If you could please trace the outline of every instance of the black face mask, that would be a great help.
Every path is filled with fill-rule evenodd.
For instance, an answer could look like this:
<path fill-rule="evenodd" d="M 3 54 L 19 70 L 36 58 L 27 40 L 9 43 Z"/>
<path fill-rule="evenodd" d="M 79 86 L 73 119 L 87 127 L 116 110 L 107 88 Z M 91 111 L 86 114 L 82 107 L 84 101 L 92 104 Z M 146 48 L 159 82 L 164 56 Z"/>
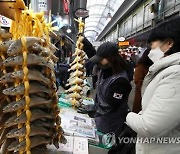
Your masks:
<path fill-rule="evenodd" d="M 98 64 L 98 67 L 102 70 L 106 70 L 111 68 L 109 64 L 104 65 L 100 64 Z"/>

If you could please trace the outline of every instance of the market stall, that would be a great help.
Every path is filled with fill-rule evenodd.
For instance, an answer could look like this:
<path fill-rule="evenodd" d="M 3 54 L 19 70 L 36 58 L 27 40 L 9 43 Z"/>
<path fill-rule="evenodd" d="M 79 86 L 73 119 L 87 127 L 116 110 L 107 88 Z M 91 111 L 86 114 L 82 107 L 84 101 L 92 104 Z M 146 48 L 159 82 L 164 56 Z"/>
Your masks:
<path fill-rule="evenodd" d="M 1 112 L 0 116 L 1 120 L 0 127 L 0 153 L 5 154 L 17 153 L 21 154 L 25 153 L 30 154 L 42 153 L 47 154 L 55 153 L 59 154 L 63 153 L 84 154 L 93 154 L 98 151 L 99 154 L 107 154 L 106 145 L 100 144 L 99 136 L 104 136 L 99 132 L 97 132 L 94 121 L 86 115 L 83 115 L 77 112 L 76 107 L 82 104 L 90 104 L 94 102 L 92 100 L 83 96 L 84 79 L 85 79 L 84 59 L 86 55 L 83 49 L 83 39 L 84 24 L 82 18 L 77 19 L 79 26 L 79 32 L 74 55 L 74 60 L 70 65 L 70 76 L 68 85 L 70 88 L 62 94 L 57 93 L 55 70 L 55 66 L 58 60 L 54 53 L 58 50 L 51 40 L 52 33 L 55 27 L 52 27 L 52 23 L 45 20 L 43 12 L 35 13 L 27 8 L 24 4 L 22 0 L 17 0 L 12 2 L 0 2 L 0 14 L 8 17 L 13 20 L 9 32 L 6 30 L 0 29 L 0 61 L 1 65 L 0 78 L 1 91 L 0 95 L 1 101 Z"/>

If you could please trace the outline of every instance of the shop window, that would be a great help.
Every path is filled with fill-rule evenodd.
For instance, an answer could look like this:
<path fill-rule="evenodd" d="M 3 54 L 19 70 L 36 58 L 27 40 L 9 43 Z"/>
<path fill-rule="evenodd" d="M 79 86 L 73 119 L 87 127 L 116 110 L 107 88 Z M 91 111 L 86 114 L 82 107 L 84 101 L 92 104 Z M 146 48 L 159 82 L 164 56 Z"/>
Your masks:
<path fill-rule="evenodd" d="M 165 10 L 171 7 L 175 4 L 175 0 L 165 0 L 164 3 L 164 8 Z"/>
<path fill-rule="evenodd" d="M 127 32 L 130 33 L 131 32 L 132 24 L 132 18 L 129 18 L 128 21 L 128 28 Z"/>
<path fill-rule="evenodd" d="M 137 18 L 137 28 L 138 28 L 143 25 L 143 8 L 139 13 L 138 11 Z"/>
<path fill-rule="evenodd" d="M 159 1 L 158 10 L 158 19 L 160 19 L 162 15 L 163 9 L 163 0 L 161 0 Z"/>
<path fill-rule="evenodd" d="M 123 36 L 124 34 L 124 27 L 125 26 L 121 25 L 120 30 L 120 36 Z"/>
<path fill-rule="evenodd" d="M 149 4 L 145 6 L 144 11 L 144 22 L 147 23 L 145 22 L 149 21 L 149 12 L 150 14 Z"/>
<path fill-rule="evenodd" d="M 112 31 L 111 37 L 111 41 L 113 41 L 114 35 L 114 33 Z"/>
<path fill-rule="evenodd" d="M 127 20 L 124 24 L 125 34 L 126 36 L 128 32 L 128 23 Z"/>
<path fill-rule="evenodd" d="M 115 29 L 114 34 L 113 40 L 116 40 L 117 38 L 117 29 L 116 31 Z"/>
<path fill-rule="evenodd" d="M 133 21 L 132 26 L 133 24 L 133 28 L 134 30 L 137 26 L 137 15 L 134 15 L 133 17 Z"/>

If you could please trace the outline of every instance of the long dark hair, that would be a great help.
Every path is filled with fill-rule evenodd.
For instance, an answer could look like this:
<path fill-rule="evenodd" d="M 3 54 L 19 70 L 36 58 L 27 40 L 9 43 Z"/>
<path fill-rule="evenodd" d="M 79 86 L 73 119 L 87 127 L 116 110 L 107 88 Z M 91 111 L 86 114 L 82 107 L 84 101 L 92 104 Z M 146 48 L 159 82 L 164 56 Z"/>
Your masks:
<path fill-rule="evenodd" d="M 153 63 L 148 56 L 148 54 L 149 54 L 151 49 L 149 48 L 147 49 L 146 49 L 140 59 L 138 60 L 137 65 L 140 64 L 142 64 L 148 67 L 150 67 Z"/>
<path fill-rule="evenodd" d="M 108 57 L 106 58 L 110 64 L 110 65 L 112 68 L 113 74 L 121 73 L 122 72 L 126 70 L 127 70 L 127 65 L 124 59 L 117 53 L 118 54 L 110 57 Z"/>

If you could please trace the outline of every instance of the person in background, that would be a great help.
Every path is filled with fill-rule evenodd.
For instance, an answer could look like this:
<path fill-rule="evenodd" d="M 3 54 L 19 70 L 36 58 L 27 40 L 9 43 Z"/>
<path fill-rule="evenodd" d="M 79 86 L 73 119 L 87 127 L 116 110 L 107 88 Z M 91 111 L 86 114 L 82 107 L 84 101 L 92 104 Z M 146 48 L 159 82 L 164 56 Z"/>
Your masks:
<path fill-rule="evenodd" d="M 79 112 L 89 113 L 88 114 L 91 118 L 95 118 L 96 125 L 97 129 L 103 133 L 108 133 L 112 132 L 117 135 L 122 132 L 124 128 L 124 124 L 126 115 L 129 109 L 128 104 L 127 105 L 129 95 L 132 88 L 131 87 L 126 70 L 127 68 L 126 62 L 124 61 L 122 57 L 118 55 L 118 47 L 115 43 L 109 42 L 107 42 L 103 44 L 97 49 L 97 53 L 90 59 L 93 62 L 98 65 L 99 70 L 98 75 L 97 86 L 94 100 L 95 104 L 93 105 L 89 105 L 83 106 L 79 108 Z M 85 46 L 89 45 L 85 41 L 87 41 L 87 40 L 84 41 L 84 46 Z M 86 55 L 91 55 L 86 51 L 88 50 L 83 50 L 88 54 Z"/>
<path fill-rule="evenodd" d="M 133 81 L 134 72 L 135 64 L 135 63 L 130 56 L 127 56 L 126 61 L 128 65 L 128 70 L 127 71 L 129 75 L 129 80 L 132 81 Z"/>
<path fill-rule="evenodd" d="M 86 76 L 88 77 L 92 76 L 92 72 L 94 65 L 93 61 L 92 63 L 89 59 L 87 59 L 85 64 L 86 72 Z"/>
<path fill-rule="evenodd" d="M 144 79 L 147 74 L 149 70 L 149 68 L 153 63 L 148 56 L 148 55 L 150 51 L 150 49 L 146 49 L 142 56 L 137 63 L 136 67 L 135 68 L 134 78 L 135 86 L 135 93 L 133 107 L 132 112 L 138 113 L 142 110 L 141 103 L 141 98 L 142 100 L 141 94 L 141 90 Z"/>
<path fill-rule="evenodd" d="M 131 54 L 131 58 L 135 63 L 136 64 L 139 59 L 138 53 L 137 49 L 132 49 Z"/>
<path fill-rule="evenodd" d="M 96 84 L 97 82 L 99 69 L 97 64 L 95 64 L 92 71 L 92 77 L 93 89 L 96 89 Z"/>
<path fill-rule="evenodd" d="M 179 17 L 166 22 L 161 24 L 151 31 L 149 38 L 149 42 L 151 45 L 151 50 L 148 56 L 154 63 L 149 69 L 149 74 L 145 77 L 143 85 L 143 89 L 145 89 L 142 99 L 142 110 L 138 114 L 133 112 L 128 113 L 126 119 L 127 125 L 131 127 L 138 135 L 141 139 L 145 139 L 149 138 L 150 139 L 146 142 L 141 141 L 136 143 L 136 154 L 179 154 L 180 152 L 179 140 L 180 132 L 180 68 L 180 19 Z M 173 143 L 171 139 L 175 139 Z"/>
<path fill-rule="evenodd" d="M 70 68 L 69 64 L 65 63 L 58 63 L 57 66 L 56 71 L 55 75 L 56 73 L 57 86 L 61 86 L 65 89 L 67 90 L 69 87 L 70 86 L 66 86 L 68 78 L 69 78 L 70 74 L 68 71 L 69 67 Z"/>
<path fill-rule="evenodd" d="M 119 57 L 120 56 L 124 59 L 127 64 L 127 71 L 126 69 L 129 79 L 130 82 L 133 81 L 134 71 L 135 66 L 135 62 L 132 61 L 134 60 L 132 60 L 130 55 L 121 54 L 121 52 L 117 52 L 119 53 Z"/>

